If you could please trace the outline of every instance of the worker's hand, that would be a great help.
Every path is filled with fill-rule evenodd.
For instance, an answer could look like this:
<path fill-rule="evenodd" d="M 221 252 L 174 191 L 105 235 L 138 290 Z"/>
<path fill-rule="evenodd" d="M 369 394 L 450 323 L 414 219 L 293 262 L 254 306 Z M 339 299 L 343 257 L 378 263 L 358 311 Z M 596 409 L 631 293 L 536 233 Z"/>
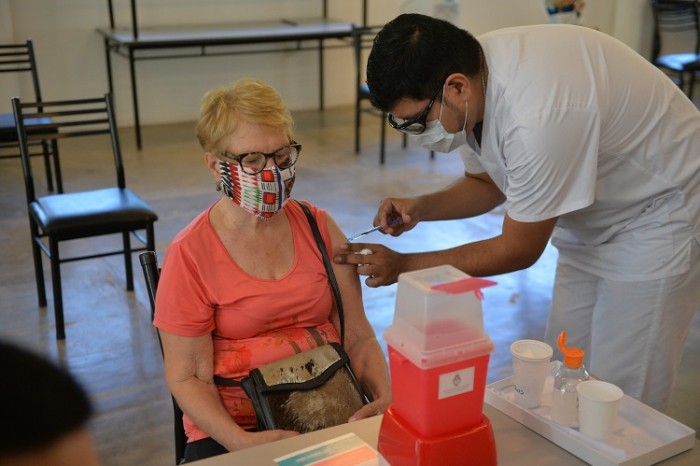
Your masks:
<path fill-rule="evenodd" d="M 398 276 L 402 271 L 404 256 L 382 245 L 377 244 L 359 243 L 344 243 L 339 246 L 341 252 L 334 257 L 334 262 L 338 264 L 348 264 L 357 266 L 357 271 L 360 276 L 369 276 L 365 281 L 366 285 L 370 287 L 376 287 L 390 285 L 394 283 L 398 280 Z"/>
<path fill-rule="evenodd" d="M 414 198 L 387 198 L 382 201 L 373 222 L 374 226 L 382 225 L 380 232 L 394 236 L 399 236 L 404 232 L 410 230 L 416 226 L 418 222 L 417 207 L 417 200 Z M 398 222 L 388 227 L 388 223 L 398 218 L 402 218 L 402 222 Z"/>

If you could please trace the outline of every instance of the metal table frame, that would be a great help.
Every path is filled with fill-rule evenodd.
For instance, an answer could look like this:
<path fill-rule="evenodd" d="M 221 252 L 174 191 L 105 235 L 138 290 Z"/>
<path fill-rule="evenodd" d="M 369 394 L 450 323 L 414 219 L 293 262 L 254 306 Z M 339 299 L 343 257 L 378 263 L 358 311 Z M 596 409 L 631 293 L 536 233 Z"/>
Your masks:
<path fill-rule="evenodd" d="M 110 93 L 114 94 L 111 52 L 128 60 L 132 95 L 136 142 L 138 150 L 142 148 L 142 142 L 135 62 L 145 60 L 168 59 L 267 53 L 286 51 L 296 51 L 319 50 L 319 109 L 324 109 L 324 68 L 323 51 L 328 48 L 352 46 L 351 42 L 353 23 L 330 20 L 327 15 L 328 11 L 327 0 L 323 0 L 323 13 L 322 18 L 285 20 L 219 25 L 203 27 L 183 27 L 139 29 L 137 15 L 136 0 L 131 0 L 131 29 L 117 29 L 115 25 L 112 0 L 108 0 L 110 28 L 98 28 L 97 32 L 103 36 L 109 88 Z M 222 46 L 243 46 L 253 44 L 281 44 L 272 48 L 248 50 L 220 50 Z M 198 52 L 180 53 L 140 53 L 146 51 L 157 51 L 176 50 L 185 48 L 199 48 Z M 362 22 L 366 24 L 367 0 L 362 1 Z M 327 38 L 342 41 L 332 47 L 323 43 Z M 282 47 L 282 43 L 292 43 L 291 47 Z M 314 45 L 308 45 L 309 41 L 318 42 Z"/>

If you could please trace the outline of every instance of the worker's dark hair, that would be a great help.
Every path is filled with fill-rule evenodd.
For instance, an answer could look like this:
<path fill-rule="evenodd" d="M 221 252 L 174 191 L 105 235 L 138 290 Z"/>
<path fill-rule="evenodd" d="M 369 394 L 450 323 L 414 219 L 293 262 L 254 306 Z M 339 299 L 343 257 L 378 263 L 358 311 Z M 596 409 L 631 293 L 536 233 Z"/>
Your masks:
<path fill-rule="evenodd" d="M 403 14 L 386 24 L 376 37 L 367 63 L 367 84 L 370 90 L 370 101 L 377 108 L 385 112 L 390 111 L 399 100 L 405 97 L 417 100 L 430 99 L 441 86 L 449 74 L 459 72 L 470 78 L 475 76 L 481 71 L 481 46 L 474 36 L 446 21 L 419 14 Z"/>

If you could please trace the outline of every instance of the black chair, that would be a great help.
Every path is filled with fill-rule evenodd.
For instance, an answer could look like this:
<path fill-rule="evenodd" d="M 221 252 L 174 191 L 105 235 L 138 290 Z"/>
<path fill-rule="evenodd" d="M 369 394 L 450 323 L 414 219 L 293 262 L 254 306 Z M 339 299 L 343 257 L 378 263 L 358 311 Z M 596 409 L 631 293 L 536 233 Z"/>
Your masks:
<path fill-rule="evenodd" d="M 60 263 L 120 254 L 124 254 L 127 290 L 133 290 L 132 251 L 155 250 L 154 226 L 157 216 L 151 207 L 132 191 L 126 188 L 124 171 L 111 97 L 108 93 L 101 98 L 65 101 L 24 103 L 17 97 L 12 98 L 12 104 L 23 167 L 38 295 L 40 306 L 47 306 L 41 251 L 50 258 L 57 339 L 65 339 Z M 111 145 L 111 156 L 116 172 L 116 186 L 102 189 L 36 197 L 28 146 L 33 141 L 64 139 L 108 134 Z M 63 241 L 111 234 L 122 233 L 123 250 L 63 258 L 59 254 L 59 243 Z M 131 249 L 130 233 L 134 234 L 147 248 Z M 99 163 L 99 157 L 84 157 L 84 165 Z M 36 118 L 51 118 L 53 122 L 36 124 Z M 91 143 L 106 142 L 108 138 L 104 137 Z M 137 231 L 146 229 L 146 239 Z M 48 247 L 44 241 L 45 237 L 48 241 Z"/>
<path fill-rule="evenodd" d="M 32 39 L 27 39 L 25 43 L 16 44 L 0 45 L 0 73 L 30 73 L 34 93 L 33 100 L 40 103 L 42 100 Z M 31 142 L 30 146 L 34 151 L 30 156 L 43 156 L 46 174 L 48 191 L 54 191 L 54 186 L 50 156 L 53 154 L 57 193 L 63 193 L 57 144 L 55 140 L 38 140 Z M 1 113 L 0 118 L 0 159 L 20 158 L 15 121 L 13 113 Z M 52 122 L 48 117 L 38 121 L 32 121 L 31 124 L 44 124 Z M 8 95 L 8 99 L 12 96 Z"/>
<path fill-rule="evenodd" d="M 376 109 L 370 105 L 365 104 L 369 102 L 370 94 L 369 88 L 363 80 L 364 68 L 363 63 L 365 63 L 363 51 L 371 49 L 376 34 L 380 31 L 383 26 L 365 26 L 353 25 L 352 31 L 356 79 L 355 125 L 355 152 L 357 155 L 360 151 L 360 140 L 361 114 L 366 113 L 379 117 L 380 121 L 380 164 L 384 164 L 385 160 L 385 145 L 387 121 L 387 114 Z M 404 149 L 407 147 L 407 135 L 402 133 L 402 145 Z M 430 158 L 434 160 L 434 151 L 430 151 Z"/>
<path fill-rule="evenodd" d="M 698 4 L 698 0 L 651 0 L 654 16 L 655 28 L 653 40 L 652 61 L 657 67 L 668 72 L 672 80 L 692 99 L 695 78 L 700 72 L 700 36 Z M 662 36 L 668 33 L 683 32 L 686 31 L 694 31 L 695 37 L 693 48 L 686 53 L 680 53 L 661 55 L 662 43 Z M 685 87 L 686 81 L 688 85 L 686 91 Z"/>
<path fill-rule="evenodd" d="M 153 251 L 147 251 L 139 255 L 139 259 L 142 267 L 151 307 L 151 322 L 154 318 L 155 308 L 155 298 L 160 275 L 160 271 L 157 260 L 157 254 Z M 187 440 L 184 429 L 183 420 L 183 413 L 176 401 L 171 395 L 173 405 L 174 421 L 174 432 L 175 446 L 176 464 L 181 464 L 184 459 L 184 453 Z M 159 333 L 157 333 L 162 356 L 163 352 L 162 344 Z"/>

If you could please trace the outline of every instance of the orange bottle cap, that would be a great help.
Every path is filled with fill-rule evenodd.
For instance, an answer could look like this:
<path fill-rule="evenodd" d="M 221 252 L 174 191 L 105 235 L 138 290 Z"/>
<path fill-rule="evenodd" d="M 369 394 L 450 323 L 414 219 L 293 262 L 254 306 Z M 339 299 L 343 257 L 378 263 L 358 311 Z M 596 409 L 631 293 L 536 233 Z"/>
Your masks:
<path fill-rule="evenodd" d="M 558 339 L 558 347 L 560 351 L 564 354 L 564 364 L 569 367 L 576 368 L 581 367 L 583 358 L 585 353 L 582 349 L 571 347 L 565 349 L 566 337 L 566 332 L 562 331 Z"/>

